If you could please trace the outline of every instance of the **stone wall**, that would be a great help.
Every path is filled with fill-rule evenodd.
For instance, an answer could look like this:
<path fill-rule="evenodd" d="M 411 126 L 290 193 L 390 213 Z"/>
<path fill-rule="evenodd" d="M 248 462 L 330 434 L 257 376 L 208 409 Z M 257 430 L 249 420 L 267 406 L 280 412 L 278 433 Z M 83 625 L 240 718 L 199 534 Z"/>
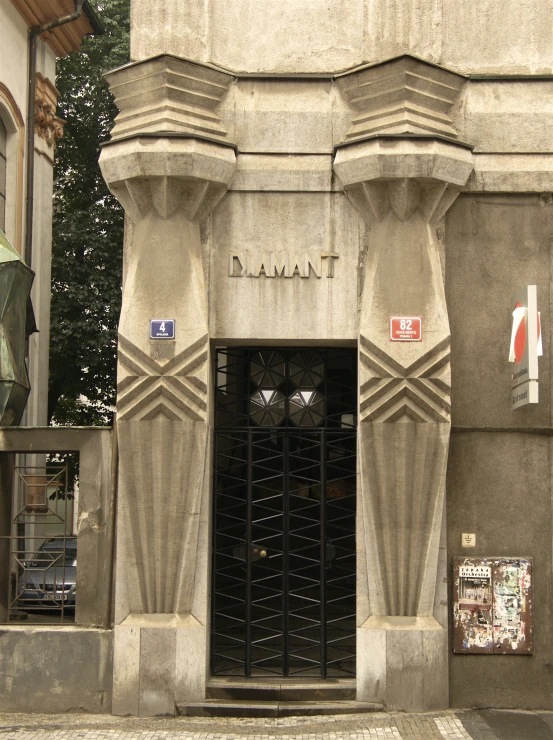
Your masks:
<path fill-rule="evenodd" d="M 452 706 L 551 708 L 552 627 L 550 618 L 552 565 L 551 388 L 551 236 L 553 232 L 553 206 L 549 195 L 491 194 L 461 195 L 446 219 L 446 290 L 452 330 L 452 367 L 453 425 L 447 483 L 448 539 L 450 558 L 456 555 L 534 557 L 534 624 L 535 654 L 531 656 L 508 656 L 450 655 L 450 689 Z M 544 356 L 539 359 L 540 383 L 540 404 L 511 411 L 510 406 L 510 367 L 506 359 L 511 318 L 506 299 L 522 285 L 536 283 L 543 330 Z M 476 548 L 461 549 L 461 533 L 476 533 Z"/>
<path fill-rule="evenodd" d="M 259 3 L 254 0 L 193 0 L 184 10 L 180 0 L 152 0 L 132 4 L 132 58 L 136 60 L 166 52 L 240 71 L 252 73 L 332 73 L 366 63 L 379 62 L 407 52 L 463 73 L 489 74 L 552 73 L 553 33 L 551 4 L 545 0 L 508 0 L 502 3 L 460 3 L 455 0 L 283 0 Z"/>
<path fill-rule="evenodd" d="M 15 712 L 61 713 L 73 711 L 79 712 L 102 713 L 111 711 L 112 656 L 112 632 L 72 627 L 16 627 L 10 626 L 9 630 L 0 628 L 0 712 Z"/>

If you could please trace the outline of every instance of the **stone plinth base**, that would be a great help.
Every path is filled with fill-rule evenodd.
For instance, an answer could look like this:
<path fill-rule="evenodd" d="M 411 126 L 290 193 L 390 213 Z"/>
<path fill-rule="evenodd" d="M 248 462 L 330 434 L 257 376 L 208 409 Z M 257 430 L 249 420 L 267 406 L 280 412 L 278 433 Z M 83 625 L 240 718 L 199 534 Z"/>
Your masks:
<path fill-rule="evenodd" d="M 158 614 L 133 614 L 126 618 L 123 623 L 114 627 L 113 700 L 112 713 L 116 715 L 151 716 L 174 715 L 176 704 L 183 701 L 202 701 L 205 697 L 207 660 L 206 647 L 206 628 L 190 615 Z"/>
<path fill-rule="evenodd" d="M 448 674 L 447 631 L 432 617 L 380 617 L 372 616 L 357 631 L 357 700 L 362 701 L 373 701 L 383 703 L 388 710 L 418 712 L 444 709 L 448 707 Z"/>

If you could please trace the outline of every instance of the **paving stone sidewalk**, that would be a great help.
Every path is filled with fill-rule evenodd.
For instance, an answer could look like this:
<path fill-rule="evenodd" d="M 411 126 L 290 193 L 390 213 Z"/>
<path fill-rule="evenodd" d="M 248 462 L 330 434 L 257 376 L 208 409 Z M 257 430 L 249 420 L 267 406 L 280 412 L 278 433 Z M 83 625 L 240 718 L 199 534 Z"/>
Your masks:
<path fill-rule="evenodd" d="M 0 740 L 370 740 L 377 738 L 394 740 L 553 740 L 553 713 L 545 712 L 472 711 L 467 710 L 423 714 L 381 713 L 359 715 L 262 719 L 191 718 L 185 717 L 144 719 L 75 713 L 60 715 L 14 714 L 0 714 Z"/>

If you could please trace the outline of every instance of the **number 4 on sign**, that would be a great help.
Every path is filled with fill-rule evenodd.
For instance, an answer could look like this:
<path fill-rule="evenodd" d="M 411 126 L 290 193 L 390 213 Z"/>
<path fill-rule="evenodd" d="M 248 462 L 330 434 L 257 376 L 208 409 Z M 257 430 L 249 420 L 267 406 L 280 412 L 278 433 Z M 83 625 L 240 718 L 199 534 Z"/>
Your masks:
<path fill-rule="evenodd" d="M 152 319 L 150 322 L 150 339 L 158 339 L 175 340 L 175 319 Z"/>

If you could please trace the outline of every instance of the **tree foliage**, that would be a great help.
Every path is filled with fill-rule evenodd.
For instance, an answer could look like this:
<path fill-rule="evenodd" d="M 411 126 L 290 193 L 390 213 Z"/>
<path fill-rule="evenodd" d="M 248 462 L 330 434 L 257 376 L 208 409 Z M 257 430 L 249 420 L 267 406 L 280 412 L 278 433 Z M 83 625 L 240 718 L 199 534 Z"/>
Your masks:
<path fill-rule="evenodd" d="M 123 211 L 104 183 L 98 164 L 101 143 L 107 140 L 117 111 L 102 73 L 129 61 L 129 0 L 97 0 L 90 3 L 96 8 L 106 30 L 106 34 L 85 39 L 80 52 L 75 52 L 58 61 L 56 83 L 59 93 L 58 114 L 67 121 L 64 136 L 57 144 L 54 175 L 54 199 L 50 365 L 48 409 L 49 421 L 58 424 L 90 425 L 111 423 L 115 398 L 117 324 L 120 310 L 123 232 Z"/>

